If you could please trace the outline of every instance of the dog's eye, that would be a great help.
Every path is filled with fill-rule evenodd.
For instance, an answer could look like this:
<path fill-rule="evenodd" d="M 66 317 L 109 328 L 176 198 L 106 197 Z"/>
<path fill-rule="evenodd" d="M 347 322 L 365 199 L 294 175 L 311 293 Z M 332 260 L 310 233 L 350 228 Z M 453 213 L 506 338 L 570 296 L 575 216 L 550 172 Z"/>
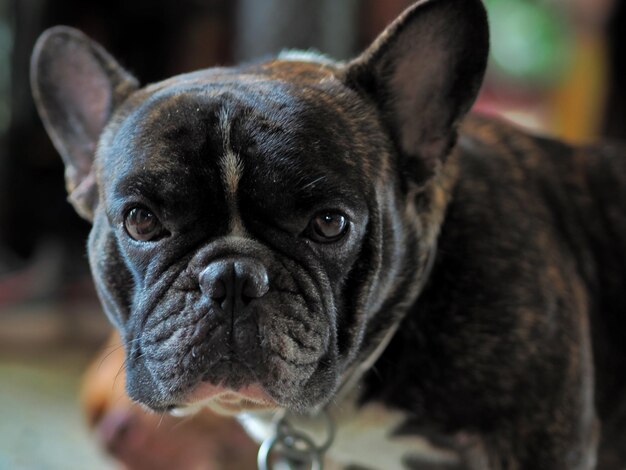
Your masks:
<path fill-rule="evenodd" d="M 133 239 L 140 241 L 152 241 L 162 233 L 162 226 L 160 222 L 154 214 L 145 208 L 135 207 L 128 212 L 125 218 L 124 225 L 127 232 Z"/>
<path fill-rule="evenodd" d="M 319 242 L 332 242 L 341 238 L 347 231 L 349 225 L 346 217 L 340 213 L 325 212 L 316 215 L 311 221 L 309 225 L 310 238 L 311 238 Z"/>

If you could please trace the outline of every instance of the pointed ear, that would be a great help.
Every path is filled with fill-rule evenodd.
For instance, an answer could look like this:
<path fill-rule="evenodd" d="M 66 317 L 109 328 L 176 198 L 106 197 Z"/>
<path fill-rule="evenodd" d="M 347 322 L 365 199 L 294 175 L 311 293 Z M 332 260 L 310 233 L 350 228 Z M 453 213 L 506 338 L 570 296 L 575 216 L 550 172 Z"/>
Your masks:
<path fill-rule="evenodd" d="M 127 72 L 99 45 L 76 29 L 60 26 L 45 31 L 38 39 L 31 60 L 31 85 L 36 107 L 48 133 L 64 161 L 66 182 L 70 202 L 81 216 L 91 221 L 98 197 L 92 166 L 99 137 L 114 110 L 139 86 L 136 79 Z"/>
<path fill-rule="evenodd" d="M 378 37 L 376 41 L 359 57 L 346 66 L 344 78 L 347 85 L 365 94 L 377 104 L 382 118 L 404 159 L 405 170 L 422 182 L 434 173 L 456 142 L 456 127 L 474 102 L 481 85 L 486 65 L 489 46 L 487 15 L 480 0 L 421 0 L 408 9 Z"/>

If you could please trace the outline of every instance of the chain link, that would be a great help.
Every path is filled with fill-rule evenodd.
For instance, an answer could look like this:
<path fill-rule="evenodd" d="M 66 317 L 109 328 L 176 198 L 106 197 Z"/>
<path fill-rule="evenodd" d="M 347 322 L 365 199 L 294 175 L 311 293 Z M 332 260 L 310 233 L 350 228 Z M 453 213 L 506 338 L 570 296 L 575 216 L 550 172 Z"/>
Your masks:
<path fill-rule="evenodd" d="M 333 443 L 335 435 L 335 424 L 327 412 L 322 412 L 321 416 L 326 420 L 327 437 L 324 443 L 320 446 L 307 434 L 294 428 L 287 419 L 286 414 L 281 416 L 275 424 L 275 433 L 261 444 L 257 458 L 258 470 L 323 470 L 324 454 Z"/>

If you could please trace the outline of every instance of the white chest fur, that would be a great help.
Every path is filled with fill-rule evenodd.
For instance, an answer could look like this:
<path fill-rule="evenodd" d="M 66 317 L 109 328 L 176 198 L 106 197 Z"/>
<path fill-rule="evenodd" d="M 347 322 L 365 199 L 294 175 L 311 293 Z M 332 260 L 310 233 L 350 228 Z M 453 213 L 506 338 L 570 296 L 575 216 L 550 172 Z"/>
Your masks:
<path fill-rule="evenodd" d="M 409 459 L 413 462 L 422 462 L 431 466 L 442 465 L 453 465 L 459 463 L 459 456 L 451 450 L 435 447 L 426 437 L 414 435 L 398 435 L 394 432 L 406 421 L 406 415 L 398 411 L 391 410 L 379 404 L 372 403 L 357 409 L 352 405 L 334 406 L 329 412 L 336 427 L 335 440 L 325 455 L 334 463 L 342 465 L 355 465 L 369 469 L 386 470 L 405 470 L 404 462 Z M 239 416 L 239 420 L 254 439 L 261 442 L 272 435 L 274 431 L 273 414 L 265 414 L 246 413 Z M 289 415 L 289 422 L 294 428 L 307 434 L 317 443 L 323 442 L 327 434 L 327 421 L 323 418 L 296 417 Z"/>

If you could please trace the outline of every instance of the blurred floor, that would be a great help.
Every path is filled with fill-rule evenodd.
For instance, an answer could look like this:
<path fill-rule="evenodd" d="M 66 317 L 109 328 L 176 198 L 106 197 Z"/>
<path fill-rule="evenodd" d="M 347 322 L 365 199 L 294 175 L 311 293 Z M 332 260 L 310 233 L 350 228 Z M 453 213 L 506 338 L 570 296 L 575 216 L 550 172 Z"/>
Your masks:
<path fill-rule="evenodd" d="M 80 352 L 64 353 L 55 352 L 44 358 L 26 360 L 0 356 L 0 470 L 26 469 L 30 470 L 113 469 L 112 464 L 105 459 L 86 429 L 78 403 L 77 395 L 81 375 L 88 357 Z"/>
<path fill-rule="evenodd" d="M 83 356 L 60 354 L 37 361 L 29 361 L 0 358 L 0 470 L 25 469 L 95 469 L 112 469 L 112 464 L 106 461 L 87 431 L 82 419 L 77 399 L 77 392 L 81 373 L 85 362 Z"/>
<path fill-rule="evenodd" d="M 86 366 L 102 343 L 109 331 L 109 327 L 95 300 L 77 302 L 31 301 L 0 309 L 0 470 L 97 470 L 114 468 L 97 447 L 84 422 L 78 399 L 78 392 L 82 375 Z"/>

